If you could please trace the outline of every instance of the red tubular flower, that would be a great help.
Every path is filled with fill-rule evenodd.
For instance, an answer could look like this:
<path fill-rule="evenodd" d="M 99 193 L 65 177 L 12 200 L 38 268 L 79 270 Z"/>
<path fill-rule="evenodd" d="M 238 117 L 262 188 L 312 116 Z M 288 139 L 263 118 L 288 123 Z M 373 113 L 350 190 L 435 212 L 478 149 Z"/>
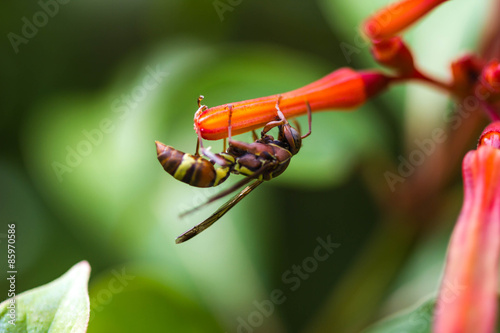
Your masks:
<path fill-rule="evenodd" d="M 372 54 L 375 60 L 380 64 L 396 70 L 400 75 L 412 75 L 415 71 L 414 62 L 412 54 L 400 37 L 391 38 L 373 42 L 372 50 Z"/>
<path fill-rule="evenodd" d="M 464 332 L 485 333 L 494 331 L 497 309 L 497 290 L 500 247 L 500 151 L 499 147 L 500 127 L 500 122 L 496 122 L 487 127 L 481 137 L 478 149 L 467 154 L 463 160 L 464 198 L 463 207 L 450 241 L 446 266 L 435 313 L 434 333 Z"/>
<path fill-rule="evenodd" d="M 307 110 L 305 101 L 309 101 L 312 111 L 338 108 L 354 108 L 364 103 L 366 99 L 386 88 L 391 79 L 377 72 L 369 71 L 357 72 L 348 68 L 341 68 L 320 79 L 301 88 L 281 94 L 281 98 L 279 106 L 285 117 L 290 118 L 306 114 Z M 231 104 L 233 108 L 232 115 L 232 131 L 234 135 L 246 132 L 263 126 L 276 117 L 276 104 L 279 95 L 270 96 L 226 104 L 206 109 L 201 109 L 194 115 L 195 129 L 199 128 L 202 138 L 209 140 L 217 140 L 227 137 L 229 106 Z"/>
<path fill-rule="evenodd" d="M 447 0 L 404 0 L 384 8 L 373 15 L 369 19 L 365 21 L 363 29 L 366 35 L 373 40 L 383 39 L 394 36 L 409 26 L 437 6 Z"/>

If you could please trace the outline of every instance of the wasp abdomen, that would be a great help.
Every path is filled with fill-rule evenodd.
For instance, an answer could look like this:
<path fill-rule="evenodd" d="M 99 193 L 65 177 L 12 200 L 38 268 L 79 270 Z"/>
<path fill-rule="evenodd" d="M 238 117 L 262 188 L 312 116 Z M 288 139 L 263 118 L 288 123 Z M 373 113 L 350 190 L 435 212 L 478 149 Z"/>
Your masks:
<path fill-rule="evenodd" d="M 165 171 L 172 175 L 176 179 L 193 186 L 200 187 L 210 187 L 218 185 L 226 180 L 230 173 L 230 167 L 226 166 L 215 169 L 214 165 L 209 161 L 200 156 L 196 156 L 182 152 L 170 146 L 165 145 L 157 141 L 156 143 L 158 160 L 162 165 Z"/>

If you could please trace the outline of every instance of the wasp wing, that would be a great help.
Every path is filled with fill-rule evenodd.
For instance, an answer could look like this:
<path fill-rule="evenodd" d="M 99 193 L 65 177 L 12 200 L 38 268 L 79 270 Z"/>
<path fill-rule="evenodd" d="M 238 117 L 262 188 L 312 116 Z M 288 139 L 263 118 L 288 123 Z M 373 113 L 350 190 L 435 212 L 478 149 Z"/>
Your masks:
<path fill-rule="evenodd" d="M 184 242 L 192 238 L 203 231 L 209 227 L 213 224 L 225 214 L 241 200 L 264 181 L 256 180 L 251 184 L 246 187 L 239 193 L 224 204 L 215 212 L 209 217 L 205 220 L 191 229 L 179 236 L 176 240 L 177 244 Z M 249 178 L 248 182 L 253 178 Z"/>
<path fill-rule="evenodd" d="M 248 176 L 241 180 L 237 182 L 233 185 L 217 194 L 211 197 L 205 202 L 199 205 L 180 214 L 179 215 L 181 218 L 192 213 L 209 204 L 234 192 L 243 186 L 254 180 L 269 169 L 273 165 L 268 163 L 263 165 L 260 169 L 250 176 Z"/>

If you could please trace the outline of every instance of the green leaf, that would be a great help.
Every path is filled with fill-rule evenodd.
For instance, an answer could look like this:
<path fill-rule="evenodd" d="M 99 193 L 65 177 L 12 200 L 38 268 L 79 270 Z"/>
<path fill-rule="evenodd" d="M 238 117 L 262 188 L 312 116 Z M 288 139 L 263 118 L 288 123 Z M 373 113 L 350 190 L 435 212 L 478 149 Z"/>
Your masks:
<path fill-rule="evenodd" d="M 12 309 L 8 308 L 11 304 L 11 299 L 8 299 L 0 304 L 0 332 L 48 332 L 52 333 L 61 332 L 86 332 L 89 318 L 89 299 L 87 289 L 87 284 L 90 272 L 90 266 L 86 261 L 82 261 L 74 266 L 65 274 L 52 282 L 20 294 L 15 297 L 15 312 L 11 313 Z M 11 315 L 15 315 L 15 321 L 12 321 Z"/>
<path fill-rule="evenodd" d="M 416 308 L 412 310 L 405 310 L 380 322 L 375 324 L 362 332 L 365 333 L 430 333 L 433 319 L 433 313 L 435 302 L 435 297 L 427 300 Z"/>
<path fill-rule="evenodd" d="M 89 333 L 126 332 L 161 332 L 165 331 L 172 332 L 222 332 L 223 330 L 213 313 L 206 307 L 191 298 L 159 280 L 152 269 L 145 266 L 132 266 L 128 265 L 105 272 L 95 279 L 90 286 L 91 313 L 88 330 Z"/>

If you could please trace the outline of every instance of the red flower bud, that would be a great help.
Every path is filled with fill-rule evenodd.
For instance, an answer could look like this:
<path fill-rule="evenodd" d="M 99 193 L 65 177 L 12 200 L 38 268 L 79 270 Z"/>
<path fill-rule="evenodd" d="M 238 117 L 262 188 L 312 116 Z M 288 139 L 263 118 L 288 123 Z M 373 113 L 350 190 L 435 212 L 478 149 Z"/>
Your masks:
<path fill-rule="evenodd" d="M 500 65 L 498 61 L 493 61 L 484 67 L 481 76 L 482 82 L 486 87 L 490 91 L 494 93 L 500 93 Z"/>
<path fill-rule="evenodd" d="M 372 53 L 375 60 L 380 64 L 396 70 L 400 74 L 412 74 L 415 70 L 413 57 L 410 51 L 400 37 L 391 38 L 373 42 Z"/>
<path fill-rule="evenodd" d="M 480 74 L 483 66 L 484 66 L 483 61 L 474 55 L 467 55 L 458 59 L 451 64 L 451 69 L 453 80 L 453 85 L 456 92 L 460 95 L 471 94 L 471 88 L 475 85 Z"/>
<path fill-rule="evenodd" d="M 394 36 L 406 28 L 426 14 L 434 8 L 446 0 L 403 0 L 382 9 L 373 15 L 367 20 L 365 22 L 363 29 L 366 35 L 372 40 L 383 39 Z"/>

